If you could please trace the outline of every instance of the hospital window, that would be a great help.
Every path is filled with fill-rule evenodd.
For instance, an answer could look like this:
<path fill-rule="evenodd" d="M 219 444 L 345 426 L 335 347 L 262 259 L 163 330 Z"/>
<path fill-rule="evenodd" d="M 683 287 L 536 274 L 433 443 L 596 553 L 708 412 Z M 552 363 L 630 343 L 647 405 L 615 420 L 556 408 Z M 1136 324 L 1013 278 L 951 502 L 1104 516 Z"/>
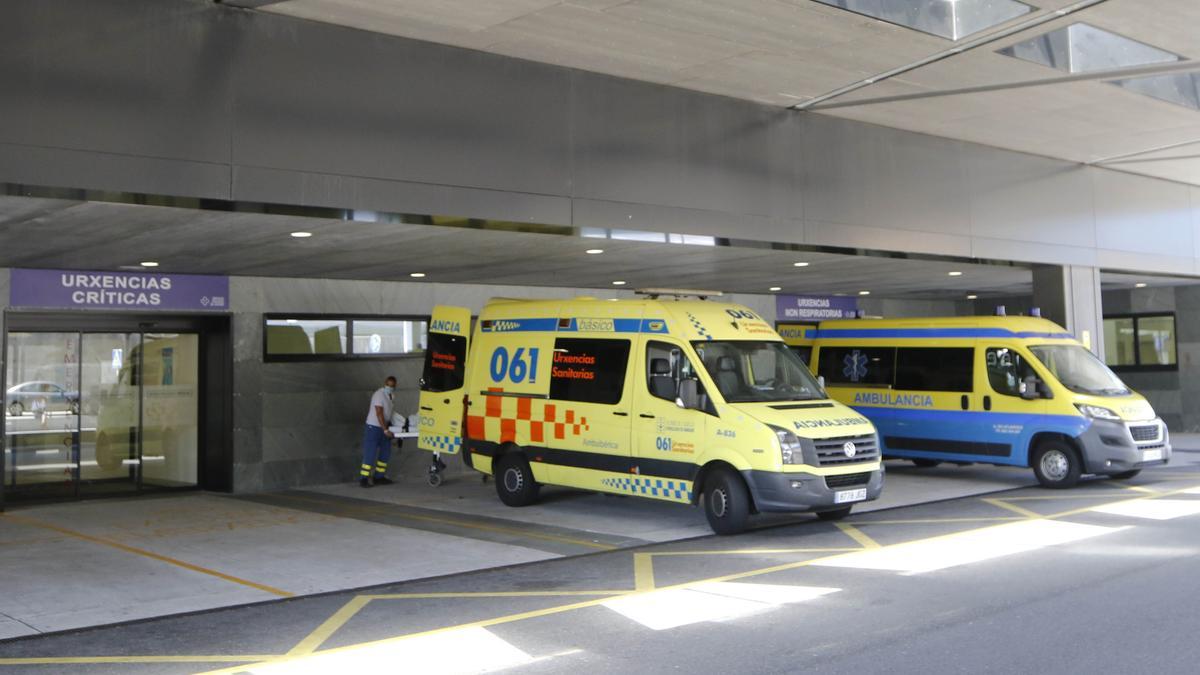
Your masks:
<path fill-rule="evenodd" d="M 604 404 L 617 404 L 622 398 L 631 345 L 629 340 L 569 338 L 557 338 L 555 344 L 551 366 L 549 399 Z"/>
<path fill-rule="evenodd" d="M 421 355 L 425 350 L 428 338 L 426 317 L 384 317 L 325 315 L 264 315 L 264 361 L 308 361 L 371 358 L 394 358 L 409 355 Z"/>
<path fill-rule="evenodd" d="M 1106 316 L 1104 320 L 1104 349 L 1105 363 L 1115 370 L 1177 370 L 1175 315 L 1170 313 Z"/>

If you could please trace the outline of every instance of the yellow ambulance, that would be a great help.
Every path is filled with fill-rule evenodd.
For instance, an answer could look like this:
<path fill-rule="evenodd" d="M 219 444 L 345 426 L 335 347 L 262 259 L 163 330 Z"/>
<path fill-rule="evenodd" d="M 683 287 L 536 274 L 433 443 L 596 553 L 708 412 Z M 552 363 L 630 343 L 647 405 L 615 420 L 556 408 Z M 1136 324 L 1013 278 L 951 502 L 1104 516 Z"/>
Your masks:
<path fill-rule="evenodd" d="M 1130 389 L 1101 361 L 1061 327 L 1043 318 L 998 316 L 888 320 L 823 321 L 816 332 L 811 369 L 822 378 L 832 397 L 870 418 L 879 431 L 886 457 L 908 458 L 919 466 L 934 466 L 942 461 L 974 462 L 1031 467 L 1042 486 L 1061 489 L 1074 485 L 1082 474 L 1101 474 L 1124 480 L 1136 476 L 1143 467 L 1168 463 L 1172 453 L 1166 426 L 1143 397 Z"/>
<path fill-rule="evenodd" d="M 438 306 L 431 317 L 420 395 L 419 448 L 439 453 L 462 453 L 465 464 L 494 477 L 499 500 L 512 507 L 534 503 L 541 485 L 549 484 L 691 504 L 703 503 L 710 526 L 720 535 L 744 531 L 751 512 L 815 512 L 826 520 L 846 516 L 854 503 L 878 498 L 884 477 L 874 428 L 867 419 L 827 397 L 805 366 L 786 346 L 770 324 L 746 307 L 664 292 L 637 299 L 492 300 L 485 306 L 470 336 L 471 314 L 464 308 Z"/>

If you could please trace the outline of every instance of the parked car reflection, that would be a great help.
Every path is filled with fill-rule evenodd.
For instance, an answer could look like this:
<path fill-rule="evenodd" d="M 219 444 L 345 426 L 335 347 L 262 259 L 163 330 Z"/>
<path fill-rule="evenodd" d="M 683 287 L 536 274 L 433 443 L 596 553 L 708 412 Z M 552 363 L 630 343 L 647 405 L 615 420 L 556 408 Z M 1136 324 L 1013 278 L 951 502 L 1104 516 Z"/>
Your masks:
<path fill-rule="evenodd" d="M 75 414 L 79 414 L 79 392 L 69 391 L 60 385 L 47 381 L 30 381 L 15 385 L 7 390 L 5 397 L 5 407 L 11 416 L 18 417 L 27 412 L 64 410 Z"/>

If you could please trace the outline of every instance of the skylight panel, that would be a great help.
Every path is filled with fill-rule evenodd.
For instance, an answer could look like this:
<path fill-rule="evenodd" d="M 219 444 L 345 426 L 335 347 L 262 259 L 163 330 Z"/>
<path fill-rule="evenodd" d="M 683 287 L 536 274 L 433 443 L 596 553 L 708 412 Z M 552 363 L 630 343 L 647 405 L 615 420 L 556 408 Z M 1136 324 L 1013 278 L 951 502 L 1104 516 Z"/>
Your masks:
<path fill-rule="evenodd" d="M 998 53 L 1058 69 L 1070 73 L 1084 73 L 1180 61 L 1180 55 L 1083 23 L 1076 23 L 1071 25 L 1037 36 L 1002 49 Z"/>
<path fill-rule="evenodd" d="M 814 0 L 821 3 L 952 40 L 959 40 L 1030 12 L 1034 7 L 1016 0 Z"/>
<path fill-rule="evenodd" d="M 1200 73 L 1177 73 L 1162 75 L 1131 78 L 1112 81 L 1111 83 L 1134 92 L 1179 105 L 1185 106 L 1200 111 Z"/>

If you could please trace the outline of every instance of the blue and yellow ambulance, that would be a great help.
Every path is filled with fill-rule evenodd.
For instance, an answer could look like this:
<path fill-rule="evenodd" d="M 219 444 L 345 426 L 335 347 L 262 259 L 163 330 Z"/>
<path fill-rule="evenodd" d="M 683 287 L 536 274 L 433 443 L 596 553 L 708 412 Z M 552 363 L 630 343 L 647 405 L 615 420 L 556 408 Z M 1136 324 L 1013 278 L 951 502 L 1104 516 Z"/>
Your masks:
<path fill-rule="evenodd" d="M 1143 397 L 1131 390 L 1107 366 L 1061 327 L 1042 318 L 1004 316 L 822 322 L 816 332 L 811 367 L 823 380 L 831 396 L 870 418 L 879 431 L 885 456 L 910 459 L 922 467 L 944 462 L 975 462 L 1031 467 L 1040 483 L 1048 488 L 1072 487 L 1082 474 L 1100 474 L 1122 479 L 1134 477 L 1143 467 L 1168 463 L 1172 453 L 1166 426 Z"/>
<path fill-rule="evenodd" d="M 420 399 L 419 447 L 439 453 L 461 453 L 466 464 L 494 477 L 499 500 L 513 507 L 535 502 L 540 485 L 550 484 L 692 504 L 702 501 L 712 530 L 725 535 L 745 529 L 750 513 L 772 511 L 813 512 L 828 520 L 846 516 L 854 503 L 878 498 L 884 478 L 874 427 L 865 417 L 828 398 L 802 361 L 789 350 L 770 324 L 748 308 L 716 301 L 652 294 L 649 298 L 609 301 L 587 298 L 556 300 L 490 300 L 471 331 L 467 308 L 436 307 L 431 318 Z"/>

